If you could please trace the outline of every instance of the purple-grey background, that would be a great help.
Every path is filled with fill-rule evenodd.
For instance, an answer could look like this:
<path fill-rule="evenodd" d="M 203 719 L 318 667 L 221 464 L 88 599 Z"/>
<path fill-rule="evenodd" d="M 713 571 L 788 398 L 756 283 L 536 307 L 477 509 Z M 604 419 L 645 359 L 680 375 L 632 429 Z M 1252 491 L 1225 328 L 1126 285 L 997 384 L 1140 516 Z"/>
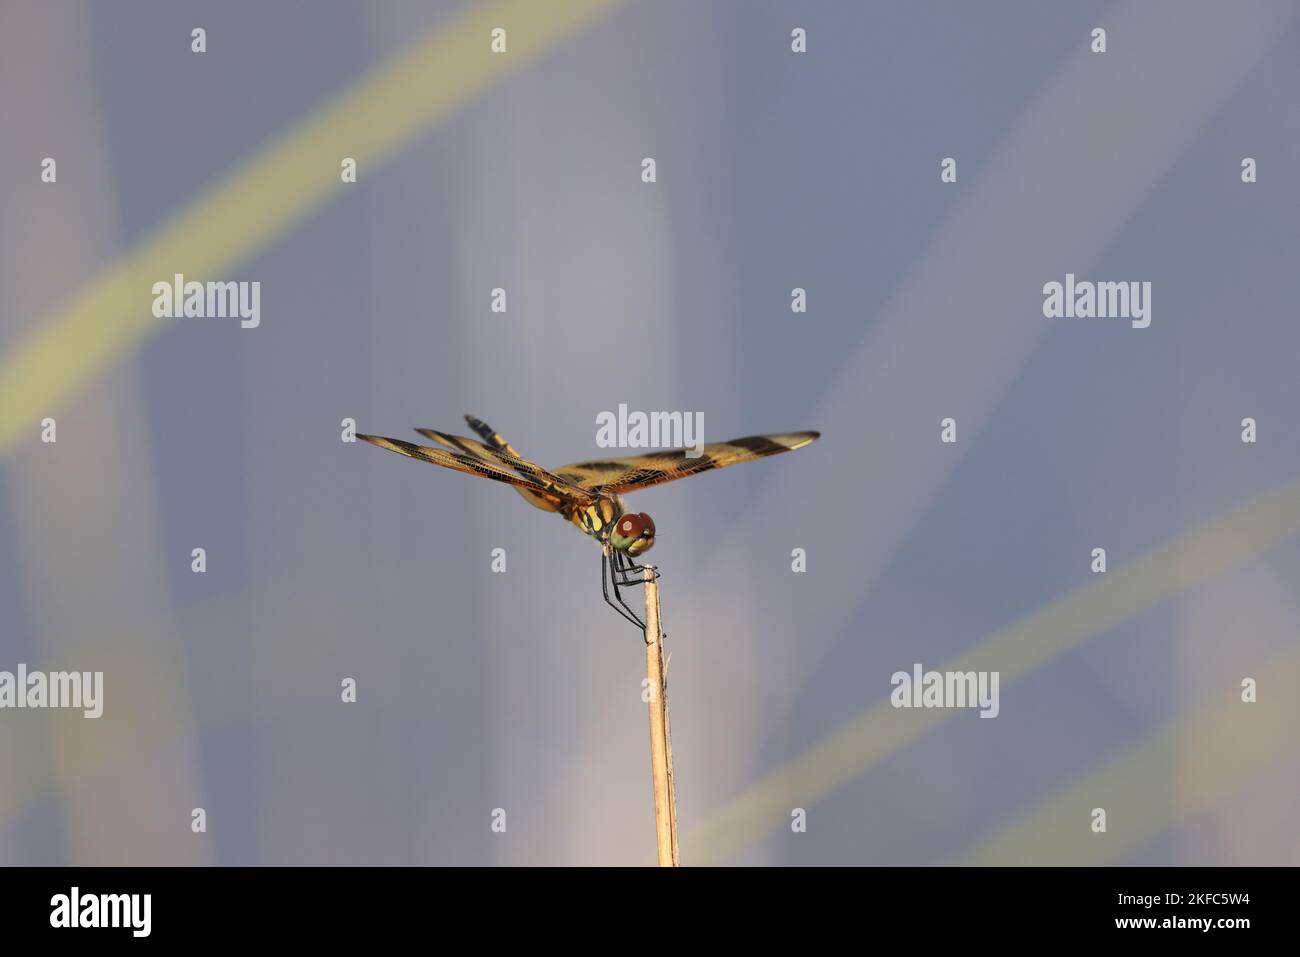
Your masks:
<path fill-rule="evenodd" d="M 409 440 L 418 425 L 463 433 L 461 412 L 477 413 L 545 467 L 595 456 L 595 415 L 619 406 L 699 412 L 707 439 L 819 428 L 823 440 L 797 453 L 640 493 L 630 501 L 657 521 L 684 862 L 937 864 L 968 859 L 1040 819 L 1023 859 L 1141 864 L 1294 864 L 1300 854 L 1300 769 L 1293 727 L 1274 710 L 1300 635 L 1300 549 L 1294 536 L 1134 612 L 1003 684 L 997 720 L 960 712 L 814 791 L 812 771 L 780 786 L 785 804 L 808 808 L 808 833 L 791 834 L 788 812 L 719 838 L 738 801 L 889 694 L 891 672 L 943 663 L 1093 581 L 1090 550 L 1107 548 L 1111 574 L 1233 508 L 1300 477 L 1295 267 L 1300 258 L 1300 10 L 1290 3 L 639 3 L 618 4 L 413 138 L 223 274 L 189 278 L 261 281 L 262 327 L 167 320 L 0 449 L 0 665 L 105 671 L 105 718 L 0 710 L 0 863 L 431 864 L 646 863 L 653 853 L 641 642 L 600 600 L 593 544 L 498 486 L 339 441 L 340 421 Z M 0 8 L 0 369 L 53 313 L 189 203 L 428 32 L 455 22 L 467 3 L 6 2 Z M 1042 318 L 1042 285 L 1065 276 L 1153 282 L 1152 326 Z M 1226 751 L 1171 732 L 1210 708 L 1233 706 L 1243 676 L 1260 679 L 1260 701 Z M 1147 777 L 1098 794 L 1091 782 L 1128 754 Z M 1089 809 L 1107 806 L 1109 833 L 1089 834 Z M 58 157 L 58 185 L 39 182 L 41 157 Z M 939 444 L 943 417 L 958 419 L 958 444 Z M 45 415 L 58 418 L 58 444 L 38 441 Z M 208 53 L 190 53 L 191 27 L 207 28 Z M 922 714 L 892 711 L 881 720 L 896 731 Z M 1244 416 L 1260 423 L 1257 445 L 1239 441 Z M 939 162 L 957 158 L 958 183 L 940 183 Z M 643 156 L 657 158 L 658 183 L 639 181 Z M 208 573 L 190 573 L 193 547 L 208 549 Z M 794 26 L 808 30 L 808 54 L 789 51 Z M 808 313 L 790 313 L 794 286 L 808 289 Z M 1108 53 L 1088 52 L 1096 26 L 1108 29 Z M 358 703 L 340 702 L 342 678 L 358 680 Z M 1245 156 L 1258 160 L 1259 183 L 1240 182 Z M 207 809 L 208 832 L 190 833 L 193 807 Z M 496 286 L 508 290 L 507 314 L 488 310 Z M 790 572 L 794 547 L 807 549 L 808 573 Z M 507 574 L 490 572 L 494 547 L 507 549 Z M 493 808 L 507 810 L 507 833 L 491 832 Z"/>

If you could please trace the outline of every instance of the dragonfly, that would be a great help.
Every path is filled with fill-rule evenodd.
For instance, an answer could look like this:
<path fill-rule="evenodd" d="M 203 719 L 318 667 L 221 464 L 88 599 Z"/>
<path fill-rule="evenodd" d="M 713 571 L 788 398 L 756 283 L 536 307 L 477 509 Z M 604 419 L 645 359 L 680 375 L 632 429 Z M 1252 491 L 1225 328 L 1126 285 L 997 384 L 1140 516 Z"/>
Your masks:
<path fill-rule="evenodd" d="M 817 431 L 759 435 L 704 445 L 698 455 L 687 449 L 652 452 L 646 454 L 578 462 L 549 471 L 524 458 L 491 427 L 472 415 L 464 418 L 479 440 L 420 427 L 414 431 L 437 444 L 436 448 L 387 437 L 358 433 L 356 438 L 404 456 L 513 486 L 526 501 L 542 510 L 559 514 L 602 547 L 601 585 L 605 602 L 645 634 L 645 625 L 623 598 L 621 589 L 645 583 L 645 572 L 657 577 L 657 569 L 634 561 L 654 546 L 656 525 L 647 513 L 628 511 L 622 494 L 729 466 L 801 448 L 821 437 Z"/>

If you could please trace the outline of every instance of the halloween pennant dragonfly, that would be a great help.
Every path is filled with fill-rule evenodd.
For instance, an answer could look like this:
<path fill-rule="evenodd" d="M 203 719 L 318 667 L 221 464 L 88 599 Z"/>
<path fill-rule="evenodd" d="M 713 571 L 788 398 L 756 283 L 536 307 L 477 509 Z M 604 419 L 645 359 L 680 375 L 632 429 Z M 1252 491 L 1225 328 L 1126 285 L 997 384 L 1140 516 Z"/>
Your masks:
<path fill-rule="evenodd" d="M 705 445 L 699 457 L 689 457 L 685 449 L 579 462 L 549 472 L 524 458 L 485 422 L 466 414 L 465 420 L 482 441 L 428 429 L 415 430 L 442 447 L 434 448 L 391 438 L 357 433 L 357 438 L 402 455 L 514 486 L 529 503 L 542 510 L 557 513 L 602 545 L 602 592 L 607 603 L 644 632 L 644 624 L 623 599 L 619 588 L 642 584 L 645 567 L 632 560 L 652 548 L 657 530 L 649 514 L 628 512 L 621 494 L 803 447 L 820 437 L 816 431 L 754 436 Z"/>

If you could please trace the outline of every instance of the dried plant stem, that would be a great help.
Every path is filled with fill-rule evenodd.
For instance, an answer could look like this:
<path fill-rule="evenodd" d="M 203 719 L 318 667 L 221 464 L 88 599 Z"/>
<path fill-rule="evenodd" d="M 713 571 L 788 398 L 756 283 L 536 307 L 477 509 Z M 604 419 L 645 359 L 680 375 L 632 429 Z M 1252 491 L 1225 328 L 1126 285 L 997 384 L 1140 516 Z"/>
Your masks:
<path fill-rule="evenodd" d="M 648 702 L 652 775 L 659 866 L 679 866 L 674 777 L 665 660 L 661 627 L 658 585 L 653 567 L 645 570 L 646 649 L 649 698 Z"/>

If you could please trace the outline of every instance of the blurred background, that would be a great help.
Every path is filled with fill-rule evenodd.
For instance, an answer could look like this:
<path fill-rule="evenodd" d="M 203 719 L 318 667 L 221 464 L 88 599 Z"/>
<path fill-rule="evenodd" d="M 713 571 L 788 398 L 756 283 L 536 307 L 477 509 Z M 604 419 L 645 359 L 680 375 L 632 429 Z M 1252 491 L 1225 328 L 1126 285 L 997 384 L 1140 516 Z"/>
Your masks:
<path fill-rule="evenodd" d="M 1300 861 L 1300 437 L 1295 265 L 1300 255 L 1300 10 L 1294 3 L 770 2 L 91 2 L 3 0 L 0 35 L 0 669 L 103 670 L 105 712 L 0 711 L 0 864 L 645 864 L 655 859 L 641 641 L 599 598 L 597 548 L 502 487 L 341 441 L 342 425 L 413 440 L 415 426 L 463 433 L 462 412 L 476 413 L 544 467 L 595 457 L 596 415 L 619 406 L 702 414 L 705 439 L 819 428 L 823 440 L 801 452 L 641 492 L 629 502 L 656 517 L 667 643 L 684 864 L 1294 864 Z M 1000 671 L 1000 715 L 891 709 L 890 674 L 917 664 Z M 261 326 L 153 318 L 151 284 L 173 276 L 261 282 Z M 1079 279 L 1152 282 L 1152 324 L 1042 318 L 1043 283 Z M 959 441 L 940 444 L 939 420 L 952 416 Z M 341 158 L 357 159 L 357 183 L 340 182 Z M 1241 443 L 1242 418 L 1258 421 L 1258 443 Z M 1258 183 L 1241 183 L 1242 158 L 1257 160 Z M 957 183 L 939 182 L 944 157 L 957 159 Z M 807 313 L 791 313 L 792 288 L 807 289 Z M 1094 547 L 1107 549 L 1107 574 L 1090 572 Z M 1089 52 L 1094 27 L 1107 30 L 1107 53 Z M 40 442 L 43 418 L 57 419 L 57 443 Z M 42 158 L 57 159 L 57 183 L 41 182 Z M 641 183 L 642 158 L 657 160 L 657 183 Z M 488 50 L 496 26 L 507 29 L 507 53 Z M 1245 677 L 1258 681 L 1258 703 L 1240 702 Z M 506 289 L 508 312 L 490 311 L 492 288 Z"/>

